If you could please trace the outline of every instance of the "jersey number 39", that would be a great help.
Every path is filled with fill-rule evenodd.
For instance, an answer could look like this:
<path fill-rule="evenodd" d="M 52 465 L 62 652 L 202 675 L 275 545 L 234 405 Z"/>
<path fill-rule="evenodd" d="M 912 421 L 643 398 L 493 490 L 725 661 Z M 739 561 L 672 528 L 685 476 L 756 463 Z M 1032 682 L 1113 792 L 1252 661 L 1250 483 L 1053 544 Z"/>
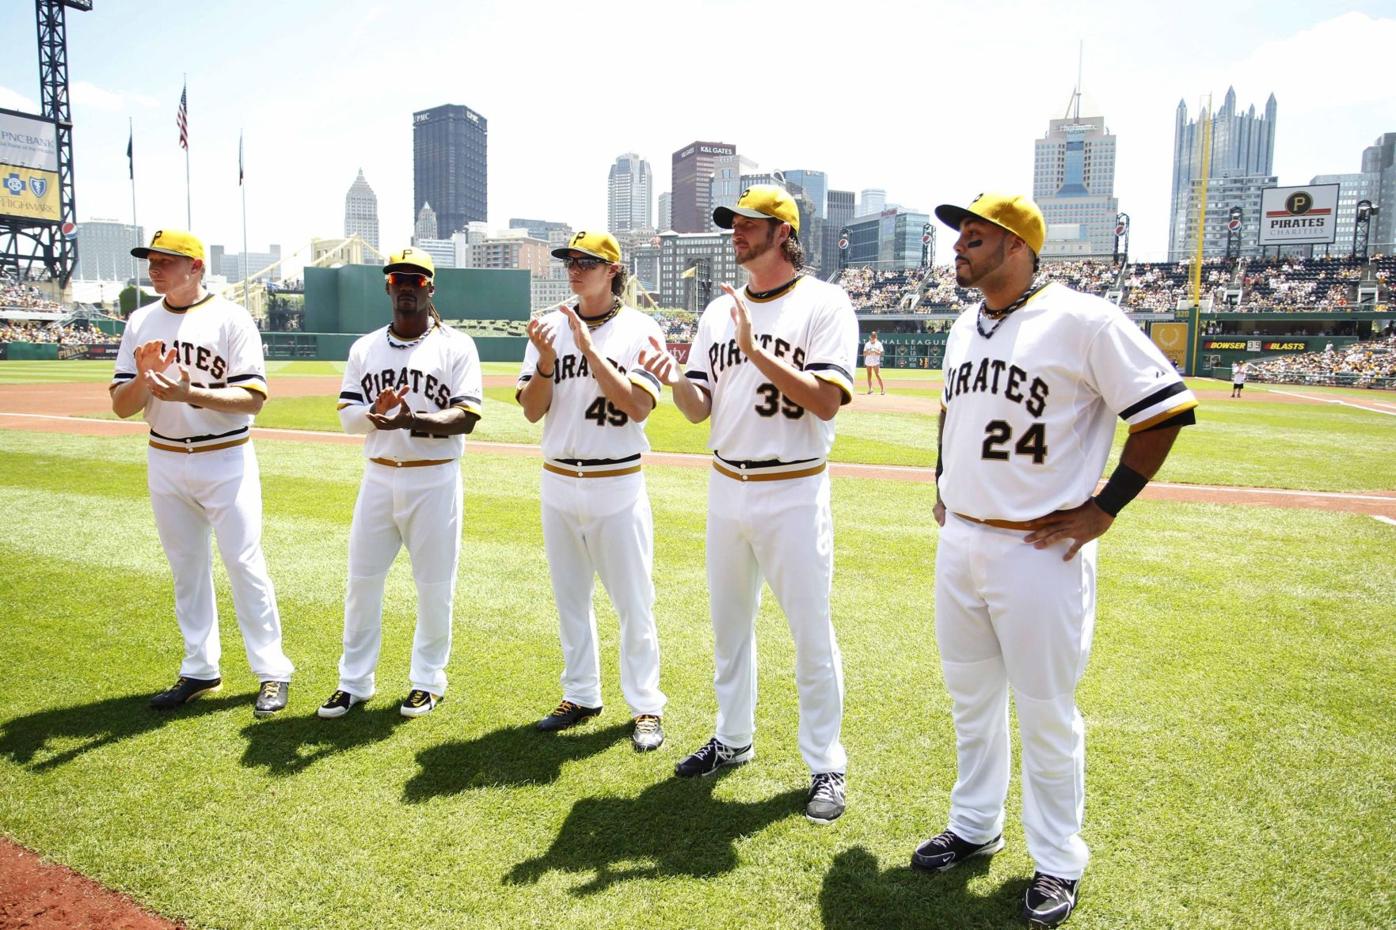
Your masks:
<path fill-rule="evenodd" d="M 982 458 L 986 460 L 1008 460 L 1010 456 L 1009 450 L 998 447 L 1005 446 L 1012 440 L 1012 427 L 1008 422 L 1001 420 L 993 420 L 986 425 L 985 438 L 982 445 Z M 1012 447 L 1016 454 L 1030 456 L 1034 464 L 1043 464 L 1048 450 L 1045 437 L 1045 424 L 1039 421 L 1031 424 Z"/>
<path fill-rule="evenodd" d="M 757 392 L 762 398 L 762 402 L 757 404 L 754 409 L 761 417 L 773 417 L 778 411 L 790 419 L 799 419 L 805 412 L 804 408 L 794 403 L 789 397 L 782 394 L 774 384 L 767 382 L 758 386 Z"/>

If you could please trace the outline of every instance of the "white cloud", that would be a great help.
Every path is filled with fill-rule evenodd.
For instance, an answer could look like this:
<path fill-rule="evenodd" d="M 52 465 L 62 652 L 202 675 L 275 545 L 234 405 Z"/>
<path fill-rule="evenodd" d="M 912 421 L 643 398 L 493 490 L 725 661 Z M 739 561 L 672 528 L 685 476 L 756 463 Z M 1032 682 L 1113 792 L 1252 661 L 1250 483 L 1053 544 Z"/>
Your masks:
<path fill-rule="evenodd" d="M 25 96 L 4 86 L 0 86 L 0 107 L 30 113 L 37 113 L 39 108 L 36 102 Z"/>
<path fill-rule="evenodd" d="M 134 107 L 148 109 L 157 106 L 157 101 L 146 95 L 109 90 L 87 81 L 75 81 L 71 86 L 70 90 L 73 106 L 86 107 L 116 113 L 127 112 Z"/>

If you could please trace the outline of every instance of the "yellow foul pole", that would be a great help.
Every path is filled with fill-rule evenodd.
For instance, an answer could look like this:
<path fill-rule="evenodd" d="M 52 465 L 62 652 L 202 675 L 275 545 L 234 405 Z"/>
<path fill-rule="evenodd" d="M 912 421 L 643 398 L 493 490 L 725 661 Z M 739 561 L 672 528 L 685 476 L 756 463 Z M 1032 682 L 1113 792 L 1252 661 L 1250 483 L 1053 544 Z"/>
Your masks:
<path fill-rule="evenodd" d="M 1210 165 L 1212 117 L 1211 108 L 1211 95 L 1200 119 L 1202 132 L 1201 143 L 1201 171 L 1199 180 L 1195 254 L 1190 274 L 1190 290 L 1191 306 L 1200 307 L 1201 280 L 1204 254 L 1205 225 Z"/>

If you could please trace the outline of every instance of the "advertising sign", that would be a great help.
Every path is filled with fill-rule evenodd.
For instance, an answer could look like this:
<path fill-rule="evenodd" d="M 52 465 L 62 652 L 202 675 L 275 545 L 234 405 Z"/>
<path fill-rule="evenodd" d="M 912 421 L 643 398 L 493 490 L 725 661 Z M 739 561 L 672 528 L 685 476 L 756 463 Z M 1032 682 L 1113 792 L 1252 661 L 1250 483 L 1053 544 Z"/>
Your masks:
<path fill-rule="evenodd" d="M 52 121 L 0 110 L 0 216 L 14 217 L 31 222 L 59 222 L 60 208 L 56 125 Z"/>
<path fill-rule="evenodd" d="M 1339 184 L 1320 184 L 1300 187 L 1283 187 L 1267 188 L 1262 191 L 1260 228 L 1258 241 L 1260 245 L 1309 244 L 1334 243 L 1336 235 L 1336 219 Z"/>

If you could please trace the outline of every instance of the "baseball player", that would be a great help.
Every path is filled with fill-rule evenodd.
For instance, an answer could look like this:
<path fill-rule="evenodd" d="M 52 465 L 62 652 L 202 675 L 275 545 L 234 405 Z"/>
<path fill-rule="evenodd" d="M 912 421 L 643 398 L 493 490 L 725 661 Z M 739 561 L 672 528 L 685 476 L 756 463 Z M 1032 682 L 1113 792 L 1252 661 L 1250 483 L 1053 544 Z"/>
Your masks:
<path fill-rule="evenodd" d="M 710 477 L 706 546 L 711 618 L 715 636 L 715 684 L 718 708 L 715 737 L 675 767 L 679 777 L 710 775 L 722 767 L 752 760 L 756 690 L 755 622 L 763 576 L 781 604 L 795 641 L 800 715 L 799 748 L 813 775 L 805 812 L 814 823 L 830 823 L 844 813 L 846 755 L 840 739 L 844 689 L 841 658 L 830 613 L 833 536 L 826 458 L 834 441 L 834 416 L 852 397 L 858 342 L 856 318 L 844 290 L 800 274 L 803 261 L 797 207 L 783 187 L 758 185 L 745 190 L 734 208 L 717 207 L 713 218 L 720 227 L 732 229 L 735 256 L 751 277 L 742 295 L 729 287 L 703 311 L 684 375 L 664 360 L 653 368 L 672 388 L 676 405 L 694 423 L 711 418 L 709 445 L 714 454 Z"/>
<path fill-rule="evenodd" d="M 885 387 L 880 373 L 884 348 L 878 337 L 877 331 L 870 331 L 870 337 L 863 348 L 864 365 L 867 373 L 868 395 L 872 394 L 872 383 L 874 375 L 876 375 L 880 393 L 886 395 Z"/>
<path fill-rule="evenodd" d="M 649 448 L 643 429 L 661 391 L 658 378 L 642 366 L 648 356 L 660 356 L 663 336 L 654 320 L 621 302 L 625 277 L 618 241 L 609 234 L 583 231 L 551 254 L 566 264 L 570 286 L 579 299 L 576 307 L 565 305 L 529 323 L 529 341 L 515 395 L 530 423 L 543 417 L 541 497 L 544 541 L 558 613 L 564 665 L 561 703 L 536 724 L 541 731 L 560 731 L 602 711 L 597 623 L 592 608 L 593 579 L 599 575 L 620 620 L 620 684 L 633 718 L 632 745 L 638 752 L 658 749 L 663 743 L 662 717 L 667 698 L 659 689 L 660 657 L 653 607 L 653 524 L 640 455 Z"/>
<path fill-rule="evenodd" d="M 338 718 L 375 693 L 375 671 L 381 647 L 384 586 L 389 569 L 404 543 L 410 556 L 418 598 L 417 617 L 409 676 L 411 689 L 399 708 L 403 716 L 416 717 L 431 712 L 444 697 L 452 636 L 452 605 L 460 545 L 463 503 L 459 459 L 464 449 L 464 435 L 472 431 L 482 412 L 482 380 L 477 350 L 470 336 L 443 325 L 433 303 L 435 265 L 428 254 L 409 247 L 391 255 L 384 269 L 393 322 L 356 340 L 349 353 L 338 403 L 341 424 L 347 433 L 364 435 L 364 473 L 351 524 L 342 657 L 339 663 L 339 686 L 316 712 L 322 718 Z"/>
<path fill-rule="evenodd" d="M 1232 389 L 1231 398 L 1237 398 L 1241 396 L 1246 380 L 1248 371 L 1248 367 L 1246 361 L 1235 361 L 1232 366 Z"/>
<path fill-rule="evenodd" d="M 1022 750 L 1023 826 L 1037 872 L 1026 892 L 1022 913 L 1032 926 L 1055 927 L 1073 910 L 1089 851 L 1080 835 L 1084 808 L 1084 725 L 1073 696 L 1086 664 L 1095 620 L 1096 540 L 1159 469 L 1181 427 L 1194 421 L 1195 399 L 1163 355 L 1114 305 L 1034 277 L 1046 230 L 1041 212 L 1027 197 L 984 193 L 967 208 L 943 204 L 935 213 L 958 232 L 955 266 L 959 286 L 979 288 L 984 300 L 953 323 L 945 352 L 935 519 L 941 527 L 936 560 L 936 634 L 957 735 L 958 777 L 951 794 L 948 830 L 918 846 L 912 866 L 937 871 L 1001 849 L 1009 766 L 1008 697 L 1012 691 L 1018 715 Z M 1116 415 L 1129 425 L 1119 465 L 1099 494 L 1092 495 L 1111 448 Z"/>
<path fill-rule="evenodd" d="M 184 655 L 176 683 L 150 700 L 151 707 L 168 710 L 221 688 L 221 648 L 210 551 L 210 532 L 214 532 L 229 578 L 235 609 L 250 667 L 261 683 L 253 714 L 266 718 L 286 707 L 293 665 L 283 652 L 280 617 L 261 546 L 262 507 L 258 463 L 250 438 L 250 426 L 268 394 L 261 340 L 247 310 L 203 289 L 205 245 L 188 231 L 157 230 L 149 247 L 132 248 L 131 255 L 147 260 L 152 287 L 165 299 L 134 311 L 123 332 L 110 388 L 113 412 L 124 419 L 140 411 L 149 425 L 148 484 L 157 529 L 174 577 L 175 615 L 184 640 Z"/>

